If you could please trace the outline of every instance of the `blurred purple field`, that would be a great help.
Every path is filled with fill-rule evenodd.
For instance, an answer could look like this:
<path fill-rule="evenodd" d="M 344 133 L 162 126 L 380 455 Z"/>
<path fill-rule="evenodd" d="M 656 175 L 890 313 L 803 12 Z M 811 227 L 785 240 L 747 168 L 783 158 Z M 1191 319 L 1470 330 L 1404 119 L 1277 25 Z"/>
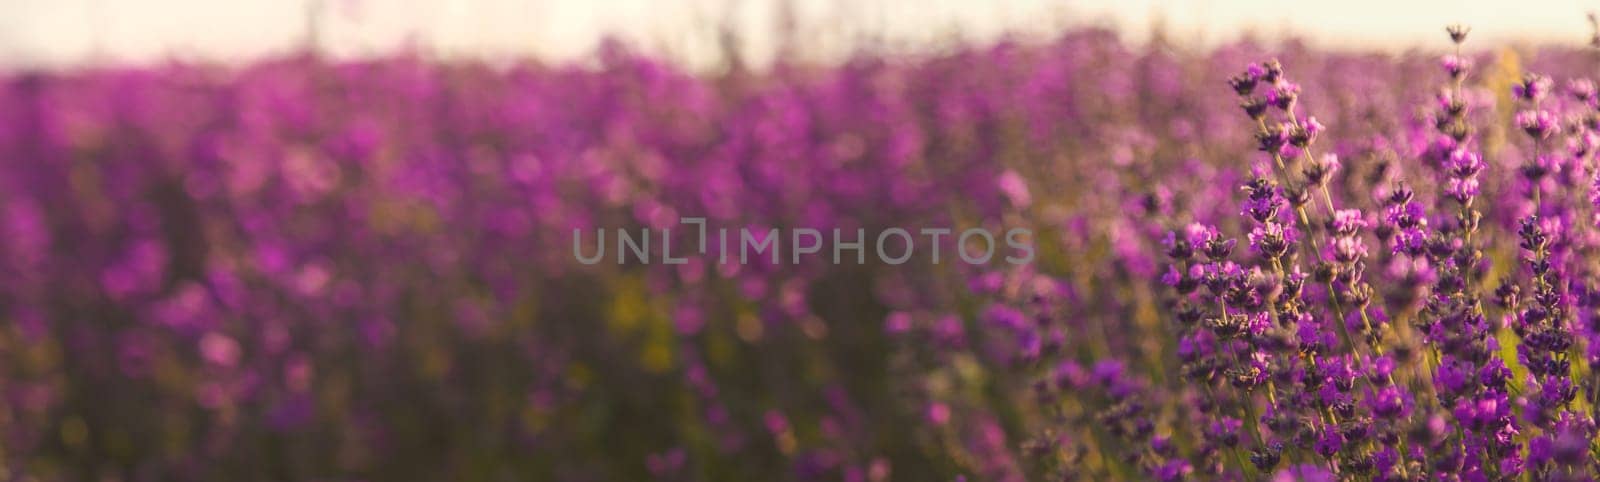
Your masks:
<path fill-rule="evenodd" d="M 587 66 L 450 62 L 409 55 L 340 63 L 301 55 L 236 66 L 185 64 L 5 74 L 0 80 L 0 466 L 8 480 L 1020 481 L 1025 480 L 1594 480 L 1600 370 L 1600 252 L 1593 156 L 1600 139 L 1594 84 L 1600 58 L 1580 45 L 1525 49 L 1470 43 L 1460 57 L 1442 30 L 1437 48 L 1396 55 L 1239 43 L 1202 51 L 1159 42 L 1131 47 L 1106 30 L 1076 30 L 1042 44 L 973 45 L 934 55 L 860 55 L 838 66 L 777 64 L 770 70 L 695 74 L 611 43 Z M 680 217 L 705 217 L 710 228 L 1032 230 L 1032 263 L 906 262 L 831 263 L 824 255 L 783 262 L 578 263 L 574 232 L 671 228 L 674 247 L 698 242 Z M 975 248 L 944 237 L 945 253 Z"/>

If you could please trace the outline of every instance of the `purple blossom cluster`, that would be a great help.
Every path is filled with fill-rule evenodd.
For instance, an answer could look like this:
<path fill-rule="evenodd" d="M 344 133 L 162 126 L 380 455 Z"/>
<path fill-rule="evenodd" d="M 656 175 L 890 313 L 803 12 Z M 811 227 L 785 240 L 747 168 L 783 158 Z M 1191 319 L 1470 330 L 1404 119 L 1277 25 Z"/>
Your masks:
<path fill-rule="evenodd" d="M 1252 250 L 1236 264 L 1214 246 L 1232 245 L 1216 226 L 1193 223 L 1169 234 L 1164 243 L 1171 267 L 1161 281 L 1172 288 L 1168 319 L 1177 325 L 1177 352 L 1189 386 L 1173 386 L 1169 397 L 1205 397 L 1187 426 L 1227 427 L 1228 437 L 1202 436 L 1182 473 L 1169 470 L 1171 457 L 1130 460 L 1155 479 L 1262 478 L 1365 480 L 1595 480 L 1596 400 L 1587 347 L 1600 343 L 1591 324 L 1580 324 L 1574 312 L 1591 310 L 1594 269 L 1588 260 L 1596 225 L 1594 215 L 1595 87 L 1587 78 L 1569 81 L 1567 102 L 1552 99 L 1554 81 L 1543 75 L 1529 73 L 1508 81 L 1512 116 L 1482 116 L 1476 112 L 1498 106 L 1469 91 L 1474 60 L 1461 54 L 1466 28 L 1448 28 L 1455 51 L 1440 60 L 1446 82 L 1411 132 L 1340 150 L 1380 162 L 1365 178 L 1342 181 L 1368 187 L 1335 195 L 1330 184 L 1342 167 L 1336 153 L 1315 156 L 1316 140 L 1329 128 L 1299 110 L 1301 90 L 1278 61 L 1253 64 L 1227 81 L 1256 128 L 1255 143 L 1262 156 L 1242 186 L 1244 223 Z M 1486 191 L 1479 174 L 1499 168 L 1515 173 L 1512 184 L 1499 187 L 1502 230 L 1487 229 L 1479 203 Z M 1479 134 L 1497 119 L 1510 119 L 1512 137 L 1489 142 Z M 1339 204 L 1372 206 L 1382 216 L 1370 216 Z M 1486 162 L 1484 151 L 1507 160 L 1497 167 Z M 1249 460 L 1221 455 L 1248 450 Z M 1374 256 L 1367 242 L 1388 246 Z M 1422 168 L 1417 172 L 1400 172 L 1408 163 Z M 1369 275 L 1369 261 L 1383 270 Z M 1496 261 L 1515 267 L 1494 270 Z"/>
<path fill-rule="evenodd" d="M 927 56 L 864 53 L 838 66 L 780 62 L 767 71 L 692 72 L 609 43 L 587 65 L 449 63 L 413 53 L 366 61 L 331 61 L 307 54 L 229 67 L 188 64 L 0 74 L 0 347 L 0 472 L 6 480 L 200 480 L 911 481 L 1139 480 L 1402 481 L 1594 480 L 1600 477 L 1600 179 L 1600 96 L 1592 79 L 1600 58 L 1582 49 L 1463 51 L 1469 30 L 1450 26 L 1448 53 L 1371 54 L 1241 42 L 1200 50 L 1160 40 L 1130 47 L 1109 30 L 1073 30 L 1049 42 L 962 46 Z M 879 233 L 888 229 L 1030 229 L 1036 256 L 1026 263 L 956 263 L 957 254 L 995 248 L 975 236 L 934 238 L 946 261 L 890 264 L 871 257 L 763 255 L 748 263 L 723 263 L 685 217 L 712 229 Z M 700 247 L 681 263 L 585 263 L 573 258 L 574 231 L 657 234 L 651 253 Z"/>

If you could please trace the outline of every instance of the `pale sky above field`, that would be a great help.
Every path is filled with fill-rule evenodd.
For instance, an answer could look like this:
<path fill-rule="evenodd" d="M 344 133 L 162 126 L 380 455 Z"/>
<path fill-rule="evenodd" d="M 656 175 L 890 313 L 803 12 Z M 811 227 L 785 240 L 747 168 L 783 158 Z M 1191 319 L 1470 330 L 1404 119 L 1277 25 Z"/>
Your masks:
<path fill-rule="evenodd" d="M 309 24 L 315 23 L 321 50 L 336 56 L 374 55 L 415 44 L 440 55 L 471 55 L 498 58 L 531 55 L 558 61 L 583 57 L 605 34 L 615 34 L 644 50 L 698 65 L 709 65 L 719 58 L 717 25 L 731 24 L 740 37 L 746 59 L 758 65 L 771 58 L 776 37 L 777 0 L 0 0 L 0 66 L 76 65 L 107 61 L 145 63 L 169 57 L 239 61 L 291 50 L 305 44 Z M 959 38 L 988 41 L 1006 32 L 1041 37 L 1078 23 L 1119 25 L 1130 41 L 1143 41 L 1158 20 L 1177 38 L 1199 44 L 1230 40 L 1249 29 L 1268 39 L 1295 32 L 1321 45 L 1399 49 L 1416 45 L 1442 46 L 1441 25 L 1456 22 L 1471 24 L 1476 46 L 1515 39 L 1583 45 L 1590 35 L 1585 13 L 1600 9 L 1600 0 L 1341 0 L 1318 2 L 1262 0 L 792 0 L 804 54 L 815 59 L 834 59 L 866 40 L 889 48 L 930 49 Z M 311 10 L 320 12 L 315 22 L 307 22 Z"/>

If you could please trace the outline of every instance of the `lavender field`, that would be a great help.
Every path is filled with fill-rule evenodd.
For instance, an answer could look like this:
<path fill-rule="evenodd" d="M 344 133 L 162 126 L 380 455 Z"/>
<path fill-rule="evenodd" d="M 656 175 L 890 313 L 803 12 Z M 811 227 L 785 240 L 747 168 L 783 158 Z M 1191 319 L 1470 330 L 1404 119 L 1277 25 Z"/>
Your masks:
<path fill-rule="evenodd" d="M 1400 54 L 1314 49 L 1298 43 L 1124 44 L 1113 31 L 1079 28 L 1045 42 L 976 43 L 937 54 L 862 54 L 840 64 L 778 63 L 769 69 L 700 73 L 609 43 L 589 63 L 492 65 L 403 54 L 359 62 L 290 55 L 238 65 L 194 63 L 11 72 L 0 76 L 0 464 L 4 480 L 181 481 L 935 481 L 1154 480 L 1389 481 L 1594 480 L 1600 476 L 1600 160 L 1600 54 L 1579 42 L 1539 47 L 1477 43 L 1464 28 L 1440 28 L 1437 45 Z M 722 260 L 738 243 L 696 248 L 705 238 L 683 218 L 703 218 L 705 228 L 781 232 L 774 257 Z M 907 263 L 885 261 L 871 241 L 892 228 L 915 235 Z M 805 256 L 787 236 L 806 228 L 822 232 L 821 250 Z M 618 233 L 654 235 L 641 257 L 617 244 Z M 834 229 L 865 243 L 836 262 Z M 972 228 L 996 233 L 988 240 L 955 236 Z M 664 243 L 689 255 L 669 265 Z M 924 227 L 952 230 L 939 240 L 921 235 Z M 964 256 L 995 248 L 984 263 Z"/>

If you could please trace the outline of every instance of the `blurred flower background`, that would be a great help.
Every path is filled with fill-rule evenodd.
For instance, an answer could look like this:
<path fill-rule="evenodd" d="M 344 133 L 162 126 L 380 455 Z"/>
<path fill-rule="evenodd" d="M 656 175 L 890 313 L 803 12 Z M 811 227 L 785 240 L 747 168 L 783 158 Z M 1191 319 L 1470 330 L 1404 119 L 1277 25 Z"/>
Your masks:
<path fill-rule="evenodd" d="M 1347 2 L 1313 5 L 1258 1 L 1043 2 L 604 1 L 19 2 L 0 2 L 0 472 L 9 480 L 1019 481 L 1024 480 L 1582 480 L 1591 476 L 1599 344 L 1594 187 L 1596 56 L 1581 2 Z M 693 215 L 714 227 L 882 231 L 890 227 L 1031 228 L 1038 255 L 1032 264 L 832 263 L 823 255 L 793 263 L 579 264 L 572 253 L 574 230 L 672 228 Z M 1472 40 L 1457 48 L 1443 25 L 1470 22 Z M 693 229 L 673 229 L 673 246 L 695 245 Z M 944 252 L 975 248 L 944 237 Z"/>

